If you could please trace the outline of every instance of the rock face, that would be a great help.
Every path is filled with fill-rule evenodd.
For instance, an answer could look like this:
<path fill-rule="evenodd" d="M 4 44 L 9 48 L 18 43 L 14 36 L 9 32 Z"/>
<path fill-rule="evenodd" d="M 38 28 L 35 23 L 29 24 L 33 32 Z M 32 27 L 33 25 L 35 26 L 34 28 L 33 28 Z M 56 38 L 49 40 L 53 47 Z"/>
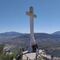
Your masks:
<path fill-rule="evenodd" d="M 33 52 L 35 53 L 30 52 L 32 53 L 27 53 L 23 55 L 23 60 L 27 60 L 28 57 L 28 60 L 46 60 L 42 57 L 48 58 L 47 59 L 51 60 L 51 56 L 50 55 L 46 55 L 45 51 L 44 50 L 40 50 L 37 52 Z"/>

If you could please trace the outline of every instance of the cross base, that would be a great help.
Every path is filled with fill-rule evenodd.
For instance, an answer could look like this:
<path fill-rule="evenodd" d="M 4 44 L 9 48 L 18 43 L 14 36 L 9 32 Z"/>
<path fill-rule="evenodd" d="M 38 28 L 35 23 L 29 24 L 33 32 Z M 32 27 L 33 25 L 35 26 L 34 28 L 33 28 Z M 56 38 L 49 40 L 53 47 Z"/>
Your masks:
<path fill-rule="evenodd" d="M 38 46 L 39 45 L 36 44 L 32 45 L 32 52 L 36 52 L 37 48 L 38 50 Z"/>

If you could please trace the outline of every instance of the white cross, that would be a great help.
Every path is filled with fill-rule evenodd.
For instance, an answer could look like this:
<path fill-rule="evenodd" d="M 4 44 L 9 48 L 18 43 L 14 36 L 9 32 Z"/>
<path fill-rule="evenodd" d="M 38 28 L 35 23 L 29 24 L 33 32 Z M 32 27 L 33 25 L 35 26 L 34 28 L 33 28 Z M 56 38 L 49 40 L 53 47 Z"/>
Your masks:
<path fill-rule="evenodd" d="M 36 44 L 36 42 L 34 36 L 34 18 L 37 16 L 34 14 L 34 10 L 33 7 L 30 7 L 29 11 L 25 13 L 30 17 L 30 34 L 31 36 L 30 45 L 35 44 Z"/>

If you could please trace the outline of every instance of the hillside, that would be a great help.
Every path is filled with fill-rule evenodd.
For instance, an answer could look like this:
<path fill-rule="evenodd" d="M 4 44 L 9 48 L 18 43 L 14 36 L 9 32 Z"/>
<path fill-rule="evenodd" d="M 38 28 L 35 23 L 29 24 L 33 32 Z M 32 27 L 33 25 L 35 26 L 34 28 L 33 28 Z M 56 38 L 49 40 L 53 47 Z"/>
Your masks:
<path fill-rule="evenodd" d="M 0 33 L 0 43 L 11 40 L 13 38 L 23 35 L 22 33 L 14 32 L 7 32 L 3 33 Z"/>
<path fill-rule="evenodd" d="M 23 46 L 28 47 L 29 45 L 30 38 L 30 34 L 23 34 L 15 32 L 7 32 L 9 33 L 0 34 L 1 39 L 0 37 L 0 43 L 9 44 L 15 45 L 18 46 Z M 60 47 L 60 35 L 53 34 L 41 33 L 35 33 L 35 37 L 37 44 L 38 42 L 39 47 L 46 47 L 44 48 L 49 47 L 49 48 L 52 47 L 50 48 L 55 47 Z M 3 39 L 3 37 L 4 37 L 4 38 Z M 5 39 L 5 37 L 6 37 L 6 38 Z M 7 39 L 7 37 L 8 37 L 8 38 Z"/>
<path fill-rule="evenodd" d="M 60 35 L 60 31 L 57 31 L 52 34 L 59 35 Z"/>

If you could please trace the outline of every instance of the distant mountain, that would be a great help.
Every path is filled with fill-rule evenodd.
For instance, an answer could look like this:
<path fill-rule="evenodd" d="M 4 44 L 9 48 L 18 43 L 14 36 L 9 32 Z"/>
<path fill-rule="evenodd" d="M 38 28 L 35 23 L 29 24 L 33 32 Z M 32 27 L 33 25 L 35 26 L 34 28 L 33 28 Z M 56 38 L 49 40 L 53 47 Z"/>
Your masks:
<path fill-rule="evenodd" d="M 50 47 L 48 48 L 53 47 L 59 47 L 60 45 L 60 36 L 56 35 L 49 34 L 43 33 L 35 33 L 35 37 L 36 41 L 37 42 L 39 46 L 44 47 Z M 30 42 L 29 44 L 30 40 L 30 34 L 24 34 L 21 36 L 20 36 L 13 38 L 8 40 L 10 41 L 6 41 L 5 44 L 7 43 L 8 44 L 13 44 L 19 46 L 29 46 Z"/>
<path fill-rule="evenodd" d="M 30 42 L 30 34 L 24 34 L 16 32 L 8 32 L 4 33 L 1 33 L 0 36 L 0 43 L 7 44 L 16 45 L 17 47 L 24 46 L 26 47 L 29 46 Z M 36 33 L 34 34 L 35 36 L 36 41 L 40 47 L 49 47 L 47 48 L 54 47 L 60 47 L 60 35 L 53 34 L 41 33 Z"/>
<path fill-rule="evenodd" d="M 24 35 L 22 33 L 14 32 L 6 32 L 4 33 L 0 33 L 0 43 L 3 42 L 10 40 L 13 38 Z"/>
<path fill-rule="evenodd" d="M 60 31 L 57 31 L 52 34 L 59 35 L 60 35 Z"/>
<path fill-rule="evenodd" d="M 14 32 L 6 32 L 4 33 L 0 33 L 0 38 L 9 37 L 18 36 L 22 35 L 22 33 Z"/>

